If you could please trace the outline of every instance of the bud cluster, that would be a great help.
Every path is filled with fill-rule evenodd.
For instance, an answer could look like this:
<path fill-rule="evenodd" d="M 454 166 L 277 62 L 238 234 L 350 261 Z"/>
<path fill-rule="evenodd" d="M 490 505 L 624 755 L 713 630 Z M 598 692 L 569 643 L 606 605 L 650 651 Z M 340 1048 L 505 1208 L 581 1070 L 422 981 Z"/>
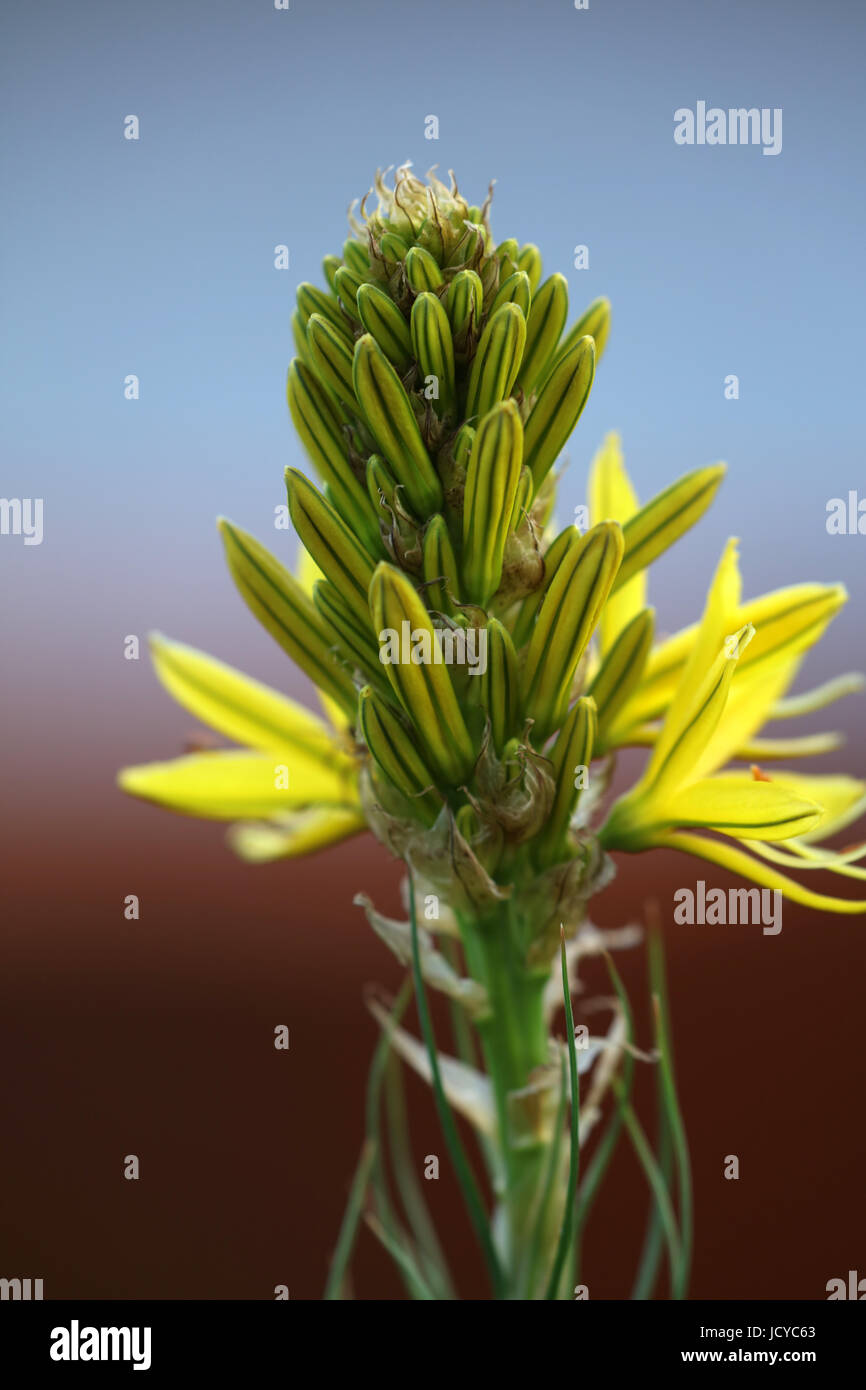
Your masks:
<path fill-rule="evenodd" d="M 623 555 L 622 532 L 615 523 L 598 526 L 584 538 L 571 526 L 551 547 L 546 530 L 553 504 L 552 467 L 584 408 L 608 330 L 609 305 L 598 299 L 564 337 L 569 293 L 563 275 L 543 279 L 539 249 L 510 240 L 495 244 L 489 223 L 490 200 L 475 208 L 433 174 L 423 183 L 406 168 L 398 169 L 393 189 L 377 176 L 378 207 L 368 214 L 365 199 L 342 254 L 323 261 L 328 290 L 301 285 L 293 325 L 297 356 L 289 368 L 287 394 L 292 417 L 322 485 L 321 491 L 295 469 L 286 472 L 294 528 L 323 575 L 312 592 L 319 643 L 314 680 L 330 648 L 330 685 L 369 751 L 375 793 L 388 812 L 430 825 L 445 806 L 483 820 L 491 814 L 478 782 L 479 759 L 505 766 L 505 783 L 526 783 L 527 753 L 537 754 L 567 716 L 575 674 Z M 487 671 L 476 682 L 454 665 L 381 662 L 377 634 L 406 625 L 423 638 L 445 629 L 478 631 L 489 654 Z M 545 797 L 529 797 L 520 824 L 509 832 L 522 838 L 557 797 L 559 826 L 573 810 L 573 798 L 548 785 Z"/>

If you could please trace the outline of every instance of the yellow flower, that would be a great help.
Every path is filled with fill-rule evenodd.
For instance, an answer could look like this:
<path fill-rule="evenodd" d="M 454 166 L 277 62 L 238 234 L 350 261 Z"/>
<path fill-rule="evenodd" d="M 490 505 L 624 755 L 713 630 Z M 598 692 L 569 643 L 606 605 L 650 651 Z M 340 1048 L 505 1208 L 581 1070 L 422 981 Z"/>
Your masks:
<path fill-rule="evenodd" d="M 770 777 L 760 771 L 719 771 L 758 732 L 788 688 L 808 648 L 816 641 L 845 598 L 844 590 L 809 586 L 768 596 L 752 604 L 742 605 L 736 540 L 728 543 L 712 584 L 701 623 L 689 633 L 688 643 L 676 637 L 677 663 L 668 665 L 669 708 L 653 739 L 653 751 L 641 780 L 614 806 L 599 838 L 606 848 L 639 851 L 654 847 L 679 848 L 735 871 L 807 905 L 843 912 L 866 912 L 866 902 L 849 902 L 815 894 L 770 867 L 766 842 L 790 841 L 794 849 L 782 862 L 796 864 L 811 857 L 807 847 L 819 836 L 828 836 L 862 811 L 866 786 L 853 778 L 797 775 L 782 771 Z M 686 833 L 686 827 L 715 831 L 728 838 L 720 841 Z M 728 841 L 754 842 L 761 857 L 757 860 Z M 824 854 L 810 862 L 836 870 L 836 856 Z M 763 627 L 741 619 L 748 613 L 765 620 Z"/>
<path fill-rule="evenodd" d="M 124 791 L 178 812 L 210 819 L 241 821 L 230 830 L 229 841 L 242 857 L 256 861 L 301 855 L 338 841 L 365 828 L 358 799 L 356 762 L 325 722 L 294 701 L 198 651 L 156 635 L 150 643 L 156 673 L 170 694 L 200 721 L 242 746 L 205 752 L 124 769 L 117 780 Z"/>

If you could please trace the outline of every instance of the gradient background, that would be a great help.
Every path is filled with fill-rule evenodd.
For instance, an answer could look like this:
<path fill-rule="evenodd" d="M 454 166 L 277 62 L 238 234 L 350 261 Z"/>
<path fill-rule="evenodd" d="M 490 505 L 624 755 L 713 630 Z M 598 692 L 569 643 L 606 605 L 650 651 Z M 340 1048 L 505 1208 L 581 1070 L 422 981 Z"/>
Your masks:
<path fill-rule="evenodd" d="M 305 862 L 248 869 L 225 851 L 220 830 L 127 801 L 112 786 L 118 766 L 178 752 L 192 723 L 160 690 L 147 663 L 123 660 L 123 637 L 160 628 L 306 700 L 312 692 L 239 602 L 224 568 L 213 518 L 222 511 L 291 559 L 284 533 L 271 534 L 285 464 L 305 466 L 283 399 L 294 288 L 345 240 L 344 208 L 387 162 L 453 167 L 472 202 L 495 176 L 494 234 L 539 242 L 547 268 L 568 272 L 574 314 L 601 292 L 614 301 L 613 339 L 571 450 L 560 515 L 582 500 L 587 463 L 605 431 L 618 427 L 641 497 L 695 466 L 725 457 L 732 469 L 712 514 L 652 571 L 651 593 L 663 628 L 693 620 L 725 537 L 741 536 L 746 593 L 802 579 L 847 582 L 853 600 L 807 665 L 806 685 L 863 663 L 864 538 L 826 535 L 825 502 L 862 484 L 863 9 L 849 3 L 596 0 L 581 14 L 566 0 L 409 4 L 293 0 L 289 13 L 260 2 L 114 3 L 7 5 L 3 18 L 2 177 L 4 192 L 3 495 L 45 498 L 45 543 L 2 537 L 4 889 L 0 1276 L 44 1277 L 46 1297 L 267 1298 L 284 1282 L 294 1297 L 319 1297 L 361 1134 L 362 1080 L 376 1032 L 361 999 L 369 980 L 394 988 L 399 972 L 350 901 L 359 888 L 393 912 L 400 870 L 369 837 Z M 697 1245 L 693 1297 L 824 1298 L 827 1279 L 866 1268 L 862 1030 L 863 922 L 786 910 L 784 932 L 666 926 L 680 1086 L 696 1167 Z M 624 1145 L 591 1224 L 585 1274 L 594 1298 L 628 1293 L 647 1202 L 643 1179 Z M 783 151 L 675 146 L 672 112 L 697 102 L 784 108 Z M 702 875 L 699 863 L 662 857 L 623 862 L 595 917 L 618 924 Z M 448 1176 L 429 1193 L 466 1293 L 483 1293 L 475 1254 Z M 402 1287 L 366 1234 L 355 1266 L 360 1297 L 398 1297 Z M 861 699 L 828 712 L 850 744 L 830 765 L 864 768 Z M 418 1156 L 445 1150 L 424 1088 L 410 1081 Z M 633 998 L 643 998 L 643 956 L 619 957 Z M 590 271 L 570 271 L 575 244 L 590 246 Z M 141 1181 L 122 1180 L 124 1154 L 140 1155 Z M 290 1025 L 291 1051 L 274 1053 L 273 1026 Z M 123 920 L 125 894 L 141 896 L 141 921 Z M 727 1153 L 741 1156 L 740 1182 L 722 1180 Z M 291 270 L 273 269 L 276 244 L 289 244 Z M 651 1117 L 651 1078 L 641 1072 L 641 1112 Z M 740 400 L 723 399 L 725 374 L 740 376 Z M 425 115 L 439 115 L 440 141 L 424 141 Z M 140 376 L 141 400 L 124 400 L 126 374 Z M 139 142 L 122 138 L 128 113 L 142 122 Z"/>

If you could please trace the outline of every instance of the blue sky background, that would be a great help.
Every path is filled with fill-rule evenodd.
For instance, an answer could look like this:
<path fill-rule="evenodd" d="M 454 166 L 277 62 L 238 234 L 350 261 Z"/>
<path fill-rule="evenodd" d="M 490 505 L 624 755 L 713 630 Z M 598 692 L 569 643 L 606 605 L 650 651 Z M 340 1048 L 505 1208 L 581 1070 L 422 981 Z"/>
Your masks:
<path fill-rule="evenodd" d="M 225 572 L 213 518 L 223 512 L 289 557 L 286 536 L 271 529 L 286 464 L 305 466 L 283 399 L 294 291 L 346 237 L 345 206 L 368 187 L 377 164 L 454 167 L 462 190 L 477 202 L 495 177 L 494 233 L 539 243 L 547 269 L 568 274 L 574 315 L 601 292 L 613 300 L 613 338 L 572 445 L 561 515 L 582 499 L 586 465 L 606 430 L 621 430 L 629 466 L 644 498 L 687 469 L 724 457 L 731 471 L 712 516 L 655 569 L 651 590 L 663 628 L 694 618 L 726 535 L 740 535 L 747 593 L 803 578 L 846 580 L 856 600 L 829 635 L 818 677 L 862 658 L 865 538 L 826 536 L 826 499 L 866 485 L 863 457 L 863 7 L 846 3 L 596 0 L 582 13 L 567 0 L 412 3 L 293 0 L 287 13 L 262 0 L 6 5 L 2 31 L 3 338 L 3 495 L 45 497 L 45 542 L 38 548 L 1 538 L 4 640 L 23 656 L 8 672 L 20 717 L 51 716 L 61 694 L 64 721 L 137 709 L 143 732 L 117 740 L 125 758 L 156 753 L 160 729 L 176 718 L 144 669 L 121 661 L 122 636 L 156 627 L 299 692 L 305 687 L 241 605 Z M 673 111 L 696 104 L 783 108 L 783 153 L 770 159 L 756 147 L 677 147 Z M 574 244 L 590 246 L 590 270 L 572 269 Z M 291 269 L 274 270 L 275 244 L 289 244 Z M 725 374 L 740 376 L 740 400 L 723 399 Z M 123 378 L 140 376 L 141 400 L 124 400 Z M 123 139 L 123 118 L 140 117 L 140 141 Z M 439 116 L 439 142 L 424 140 L 424 116 Z"/>

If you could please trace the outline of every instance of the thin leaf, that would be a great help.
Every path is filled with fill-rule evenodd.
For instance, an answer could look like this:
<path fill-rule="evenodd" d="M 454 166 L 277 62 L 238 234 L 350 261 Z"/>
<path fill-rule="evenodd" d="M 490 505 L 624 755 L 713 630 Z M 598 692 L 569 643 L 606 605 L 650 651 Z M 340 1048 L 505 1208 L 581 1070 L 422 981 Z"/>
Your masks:
<path fill-rule="evenodd" d="M 571 1240 L 574 1223 L 574 1210 L 579 1168 L 579 1085 L 573 1014 L 570 992 L 564 928 L 560 928 L 561 966 L 562 980 L 568 1040 L 571 1096 L 571 1134 L 569 1172 L 563 1221 L 545 1297 L 548 1301 L 556 1298 L 563 1268 Z"/>

